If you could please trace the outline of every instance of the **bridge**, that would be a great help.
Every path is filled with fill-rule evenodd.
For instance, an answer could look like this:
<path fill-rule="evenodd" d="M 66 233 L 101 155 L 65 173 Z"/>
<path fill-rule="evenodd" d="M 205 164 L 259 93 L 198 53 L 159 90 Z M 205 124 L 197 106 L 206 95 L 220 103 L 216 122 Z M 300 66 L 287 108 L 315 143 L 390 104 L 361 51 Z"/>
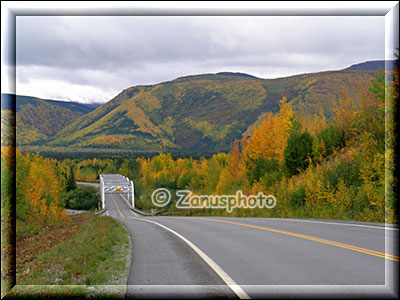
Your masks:
<path fill-rule="evenodd" d="M 118 174 L 100 174 L 100 187 L 101 205 L 103 210 L 105 207 L 106 194 L 125 194 L 128 201 L 130 205 L 134 208 L 135 206 L 134 190 L 134 186 L 133 181 L 129 180 L 129 178 Z"/>

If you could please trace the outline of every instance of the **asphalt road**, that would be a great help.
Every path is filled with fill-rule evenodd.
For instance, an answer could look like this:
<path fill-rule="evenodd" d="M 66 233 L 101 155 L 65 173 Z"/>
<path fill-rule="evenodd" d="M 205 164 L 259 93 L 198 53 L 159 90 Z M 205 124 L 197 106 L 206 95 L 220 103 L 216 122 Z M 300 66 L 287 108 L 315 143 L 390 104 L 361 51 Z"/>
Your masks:
<path fill-rule="evenodd" d="M 107 214 L 123 222 L 131 236 L 133 244 L 133 253 L 131 271 L 128 279 L 127 298 L 159 297 L 182 297 L 201 298 L 221 297 L 236 298 L 295 297 L 299 298 L 316 297 L 336 297 L 340 295 L 356 298 L 396 297 L 398 278 L 398 228 L 385 228 L 378 224 L 373 224 L 310 220 L 253 218 L 204 217 L 143 217 L 131 211 L 120 194 L 106 195 Z"/>
<path fill-rule="evenodd" d="M 99 188 L 100 184 L 99 186 L 99 183 L 85 182 L 81 182 L 77 181 L 76 183 L 79 185 L 89 186 L 93 186 L 94 187 Z"/>

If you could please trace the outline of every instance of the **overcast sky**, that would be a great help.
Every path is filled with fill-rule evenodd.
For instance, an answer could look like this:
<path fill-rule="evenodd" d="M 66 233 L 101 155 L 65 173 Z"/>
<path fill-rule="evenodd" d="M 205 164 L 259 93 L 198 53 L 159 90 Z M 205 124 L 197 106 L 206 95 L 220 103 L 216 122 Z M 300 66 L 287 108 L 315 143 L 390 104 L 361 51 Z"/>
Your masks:
<path fill-rule="evenodd" d="M 345 17 L 280 17 L 276 16 L 260 17 L 201 17 L 133 16 L 103 17 L 17 16 L 16 31 L 17 78 L 16 87 L 17 94 L 34 96 L 42 98 L 78 101 L 83 102 L 104 102 L 111 99 L 124 89 L 138 84 L 152 84 L 172 80 L 181 76 L 226 71 L 247 73 L 262 78 L 275 78 L 296 74 L 341 69 L 356 63 L 372 60 L 382 60 L 385 56 L 385 26 L 384 17 Z"/>

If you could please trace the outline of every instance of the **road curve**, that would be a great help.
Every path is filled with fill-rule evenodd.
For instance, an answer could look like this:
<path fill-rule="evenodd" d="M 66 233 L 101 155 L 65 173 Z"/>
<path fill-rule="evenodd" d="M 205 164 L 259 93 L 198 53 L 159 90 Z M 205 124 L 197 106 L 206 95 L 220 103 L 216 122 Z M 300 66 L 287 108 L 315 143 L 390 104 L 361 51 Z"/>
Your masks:
<path fill-rule="evenodd" d="M 120 194 L 106 196 L 106 206 L 109 215 L 121 221 L 129 231 L 133 244 L 133 253 L 131 271 L 128 279 L 127 298 L 171 298 L 181 296 L 193 298 L 210 298 L 217 297 L 240 298 L 261 298 L 270 297 L 279 298 L 294 297 L 298 298 L 336 296 L 343 295 L 349 298 L 380 298 L 397 298 L 398 264 L 398 229 L 394 227 L 386 229 L 379 225 L 373 224 L 338 222 L 327 222 L 315 220 L 254 218 L 205 217 L 142 217 L 130 210 Z"/>

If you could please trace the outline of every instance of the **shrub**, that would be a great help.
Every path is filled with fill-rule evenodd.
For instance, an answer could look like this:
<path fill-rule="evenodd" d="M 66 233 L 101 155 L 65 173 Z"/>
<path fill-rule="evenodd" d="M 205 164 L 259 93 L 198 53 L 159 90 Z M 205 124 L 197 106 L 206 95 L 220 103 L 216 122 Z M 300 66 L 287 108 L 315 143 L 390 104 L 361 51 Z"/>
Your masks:
<path fill-rule="evenodd" d="M 362 184 L 362 179 L 360 175 L 360 163 L 356 160 L 338 160 L 333 167 L 328 167 L 324 168 L 324 172 L 323 178 L 324 186 L 330 186 L 336 189 L 338 185 L 340 179 L 342 179 L 344 183 L 348 186 L 352 186 L 357 187 Z"/>
<path fill-rule="evenodd" d="M 292 192 L 288 194 L 289 201 L 292 207 L 296 208 L 303 207 L 306 201 L 306 190 L 305 186 L 301 185 L 300 185 Z"/>
<path fill-rule="evenodd" d="M 330 126 L 323 129 L 317 134 L 315 141 L 314 150 L 314 157 L 320 157 L 318 156 L 326 157 L 332 154 L 334 150 L 338 150 L 342 148 L 344 144 L 344 135 L 337 126 Z"/>
<path fill-rule="evenodd" d="M 268 184 L 272 182 L 276 176 L 271 174 L 271 173 L 275 173 L 280 171 L 280 167 L 278 162 L 277 161 L 272 159 L 258 158 L 259 159 L 249 161 L 246 163 L 247 171 L 247 177 L 250 184 L 251 186 L 255 182 L 259 181 L 261 177 L 263 180 L 267 180 Z"/>
<path fill-rule="evenodd" d="M 276 169 L 278 170 L 271 170 L 266 172 L 262 178 L 264 186 L 267 187 L 269 187 L 278 182 L 282 179 L 283 175 L 281 169 Z"/>
<path fill-rule="evenodd" d="M 66 208 L 81 210 L 92 210 L 96 208 L 98 203 L 98 197 L 96 193 L 96 188 L 89 186 L 79 188 L 70 191 L 64 194 L 63 199 Z"/>

